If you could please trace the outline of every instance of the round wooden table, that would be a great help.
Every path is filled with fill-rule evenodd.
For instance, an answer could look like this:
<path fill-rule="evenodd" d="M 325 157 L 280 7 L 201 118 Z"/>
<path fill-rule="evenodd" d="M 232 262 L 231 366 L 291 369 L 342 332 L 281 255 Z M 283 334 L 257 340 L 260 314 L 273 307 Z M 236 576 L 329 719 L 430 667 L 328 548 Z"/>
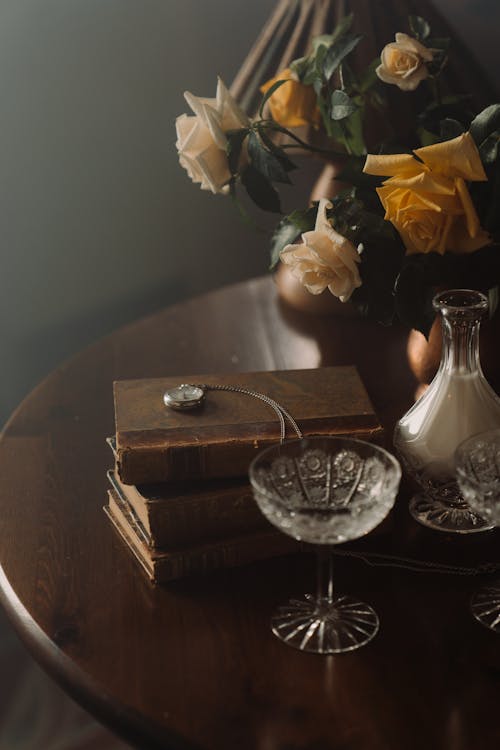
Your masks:
<path fill-rule="evenodd" d="M 298 554 L 157 587 L 151 586 L 104 516 L 110 453 L 104 439 L 113 432 L 112 383 L 114 379 L 196 373 L 316 367 L 320 365 L 356 364 L 381 420 L 390 433 L 394 420 L 410 406 L 415 385 L 405 365 L 405 333 L 352 318 L 306 316 L 286 308 L 278 301 L 272 279 L 264 278 L 235 285 L 178 305 L 116 332 L 57 369 L 26 398 L 8 423 L 0 442 L 0 578 L 2 603 L 31 652 L 68 691 L 97 716 L 139 748 L 195 748 L 207 750 L 413 750 L 424 749 L 481 750 L 500 746 L 500 723 L 497 716 L 500 681 L 500 640 L 473 620 L 468 607 L 469 596 L 481 583 L 478 577 L 415 572 L 393 566 L 380 568 L 346 556 L 338 558 L 336 575 L 340 588 L 370 600 L 379 614 L 382 626 L 375 640 L 353 654 L 324 657 L 297 652 L 273 637 L 268 623 L 273 608 L 294 593 L 302 594 L 313 584 L 314 566 L 308 554 Z M 403 487 L 396 508 L 377 543 L 429 557 L 444 549 L 451 559 L 462 559 L 462 554 L 492 556 L 499 541 L 494 532 L 477 539 L 453 539 L 416 527 L 406 511 L 408 490 Z"/>

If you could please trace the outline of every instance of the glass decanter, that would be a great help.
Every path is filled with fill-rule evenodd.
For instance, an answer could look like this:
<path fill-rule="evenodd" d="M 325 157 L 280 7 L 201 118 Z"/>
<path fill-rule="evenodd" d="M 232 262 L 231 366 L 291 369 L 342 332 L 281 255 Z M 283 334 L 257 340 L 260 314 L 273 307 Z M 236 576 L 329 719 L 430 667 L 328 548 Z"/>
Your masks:
<path fill-rule="evenodd" d="M 443 343 L 441 361 L 437 374 L 424 394 L 402 418 L 395 427 L 394 445 L 407 471 L 418 483 L 424 491 L 410 500 L 410 512 L 417 521 L 428 527 L 447 532 L 468 534 L 492 528 L 492 523 L 470 508 L 460 491 L 455 477 L 454 454 L 458 445 L 472 435 L 500 426 L 500 400 L 484 377 L 479 360 L 479 334 L 480 322 L 488 310 L 488 298 L 478 291 L 457 289 L 441 292 L 434 297 L 433 305 L 441 319 Z"/>

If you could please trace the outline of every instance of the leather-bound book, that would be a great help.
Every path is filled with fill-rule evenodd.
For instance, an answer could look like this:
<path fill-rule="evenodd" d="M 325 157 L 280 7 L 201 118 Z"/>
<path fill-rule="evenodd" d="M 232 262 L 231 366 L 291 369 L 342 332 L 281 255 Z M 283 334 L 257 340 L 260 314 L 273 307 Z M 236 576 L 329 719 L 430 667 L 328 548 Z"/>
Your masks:
<path fill-rule="evenodd" d="M 298 424 L 304 436 L 345 434 L 371 440 L 382 431 L 365 389 L 355 368 L 347 366 L 284 371 L 201 375 L 187 375 L 166 378 L 116 381 L 114 385 L 117 467 L 121 481 L 130 484 L 247 476 L 249 462 L 261 449 L 280 441 L 280 424 L 275 411 L 267 404 L 257 398 L 242 393 L 208 389 L 201 406 L 188 410 L 176 410 L 164 405 L 163 396 L 166 391 L 184 383 L 241 388 L 263 394 L 273 399 L 291 414 Z M 297 437 L 288 426 L 287 438 Z"/>
<path fill-rule="evenodd" d="M 260 511 L 253 497 L 249 483 L 246 479 L 217 480 L 189 485 L 189 492 L 186 484 L 173 483 L 160 483 L 135 486 L 123 484 L 115 471 L 108 471 L 108 479 L 116 495 L 129 506 L 130 514 L 134 516 L 137 533 L 149 547 L 169 549 L 219 541 L 223 538 L 269 529 L 269 524 Z"/>
<path fill-rule="evenodd" d="M 186 547 L 167 549 L 155 549 L 147 544 L 128 505 L 112 488 L 109 492 L 109 501 L 104 510 L 122 540 L 152 582 L 161 583 L 196 574 L 208 573 L 217 569 L 236 566 L 297 551 L 298 546 L 296 541 L 274 529 L 269 524 L 259 531 L 231 536 L 221 540 L 201 542 Z"/>

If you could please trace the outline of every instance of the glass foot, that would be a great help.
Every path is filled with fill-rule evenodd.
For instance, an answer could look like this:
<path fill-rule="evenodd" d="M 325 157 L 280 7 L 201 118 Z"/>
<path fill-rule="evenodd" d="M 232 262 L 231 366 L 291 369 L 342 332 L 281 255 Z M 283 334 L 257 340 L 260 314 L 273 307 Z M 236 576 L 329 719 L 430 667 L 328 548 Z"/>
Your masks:
<path fill-rule="evenodd" d="M 308 594 L 301 600 L 292 599 L 287 605 L 280 607 L 271 622 L 273 633 L 284 642 L 293 647 L 307 652 L 329 654 L 353 651 L 369 642 L 379 630 L 379 619 L 372 607 L 349 597 L 340 597 L 332 601 L 323 598 L 318 605 L 317 598 Z"/>
<path fill-rule="evenodd" d="M 423 494 L 419 494 L 410 499 L 409 509 L 412 516 L 416 521 L 429 528 L 448 533 L 467 534 L 476 533 L 493 529 L 493 525 L 471 510 L 466 503 L 440 501 Z"/>
<path fill-rule="evenodd" d="M 479 592 L 474 595 L 471 601 L 471 607 L 474 617 L 483 625 L 496 632 L 500 633 L 500 584 L 482 588 Z"/>

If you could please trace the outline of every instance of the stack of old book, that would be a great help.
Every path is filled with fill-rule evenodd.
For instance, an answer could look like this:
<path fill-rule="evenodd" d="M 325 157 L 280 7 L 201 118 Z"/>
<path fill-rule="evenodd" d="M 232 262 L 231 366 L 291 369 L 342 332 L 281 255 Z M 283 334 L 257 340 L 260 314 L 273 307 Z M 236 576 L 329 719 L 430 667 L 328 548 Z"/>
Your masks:
<path fill-rule="evenodd" d="M 261 514 L 253 498 L 247 475 L 249 463 L 260 450 L 280 440 L 280 426 L 276 414 L 269 405 L 244 393 L 208 389 L 202 405 L 194 409 L 178 411 L 164 405 L 163 394 L 181 383 L 203 383 L 209 386 L 230 386 L 265 394 L 275 400 L 295 418 L 305 436 L 346 434 L 369 440 L 380 434 L 381 429 L 358 373 L 353 367 L 331 367 L 318 369 L 115 381 L 114 387 L 115 436 L 108 440 L 114 456 L 114 468 L 107 473 L 110 485 L 105 511 L 123 541 L 152 581 L 162 582 L 223 567 L 238 565 L 289 552 L 296 548 L 293 541 L 273 528 Z"/>

